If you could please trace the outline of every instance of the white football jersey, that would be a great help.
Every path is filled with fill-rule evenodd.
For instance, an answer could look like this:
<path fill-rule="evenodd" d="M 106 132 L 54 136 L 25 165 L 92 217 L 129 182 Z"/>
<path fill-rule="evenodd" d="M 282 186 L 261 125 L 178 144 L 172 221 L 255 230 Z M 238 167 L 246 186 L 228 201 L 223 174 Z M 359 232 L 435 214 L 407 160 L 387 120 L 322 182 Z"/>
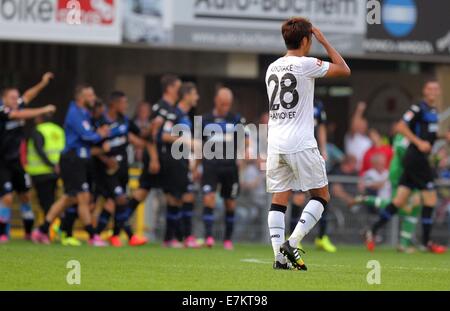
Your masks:
<path fill-rule="evenodd" d="M 268 67 L 265 80 L 269 99 L 269 111 L 270 117 L 268 125 L 268 154 L 290 154 L 311 148 L 317 148 L 317 143 L 314 134 L 314 110 L 313 106 L 314 98 L 314 88 L 315 78 L 320 78 L 325 76 L 329 68 L 330 63 L 311 57 L 304 57 L 286 56 L 278 59 Z"/>

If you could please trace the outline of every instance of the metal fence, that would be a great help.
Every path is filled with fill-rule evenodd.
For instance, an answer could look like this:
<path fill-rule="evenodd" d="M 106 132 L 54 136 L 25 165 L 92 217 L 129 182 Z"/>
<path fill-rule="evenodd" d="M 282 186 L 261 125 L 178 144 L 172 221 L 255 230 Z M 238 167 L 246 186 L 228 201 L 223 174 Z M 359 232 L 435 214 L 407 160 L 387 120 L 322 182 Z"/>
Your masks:
<path fill-rule="evenodd" d="M 271 196 L 264 191 L 264 183 L 261 184 L 263 188 L 251 191 L 242 191 L 237 203 L 234 241 L 244 242 L 269 243 L 269 238 L 267 223 L 267 217 L 270 204 Z M 351 208 L 338 199 L 332 198 L 328 208 L 328 228 L 327 233 L 336 244 L 357 244 L 362 242 L 364 232 L 378 217 L 378 212 L 366 206 L 358 205 Z M 439 203 L 435 211 L 435 223 L 432 236 L 437 242 L 447 245 L 449 241 L 450 229 L 450 181 L 438 181 Z M 153 191 L 149 197 L 145 209 L 145 221 L 147 232 L 152 239 L 160 240 L 163 235 L 163 231 L 165 227 L 165 220 L 164 211 L 165 207 L 163 194 L 159 191 Z M 384 243 L 393 246 L 397 245 L 399 235 L 400 219 L 396 216 L 380 234 L 383 238 Z M 215 212 L 215 225 L 214 233 L 216 238 L 221 239 L 224 233 L 224 218 L 225 212 L 222 199 L 217 196 L 217 204 Z M 197 194 L 197 203 L 195 208 L 194 225 L 194 232 L 198 238 L 203 236 L 202 207 L 201 196 Z M 358 183 L 358 178 L 345 176 L 329 176 L 330 185 L 334 182 L 354 184 Z M 317 234 L 317 227 L 304 239 L 307 243 L 313 241 Z M 290 206 L 286 215 L 286 230 L 288 231 L 290 220 Z M 417 225 L 416 237 L 421 236 L 421 226 Z"/>

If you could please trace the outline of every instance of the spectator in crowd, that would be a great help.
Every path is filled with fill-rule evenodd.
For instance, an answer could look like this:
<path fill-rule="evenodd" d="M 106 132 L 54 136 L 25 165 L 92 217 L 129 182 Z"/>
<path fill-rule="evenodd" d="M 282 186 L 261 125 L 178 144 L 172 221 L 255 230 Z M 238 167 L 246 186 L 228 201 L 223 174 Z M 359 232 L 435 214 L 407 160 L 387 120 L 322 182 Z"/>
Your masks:
<path fill-rule="evenodd" d="M 64 148 L 65 144 L 65 134 L 63 129 L 58 125 L 51 121 L 51 115 L 42 115 L 35 119 L 36 126 L 32 132 L 27 145 L 27 159 L 26 172 L 31 176 L 34 188 L 35 187 L 40 206 L 46 215 L 55 200 L 55 194 L 57 187 L 57 183 L 59 172 L 59 163 L 60 155 Z"/>
<path fill-rule="evenodd" d="M 354 197 L 358 192 L 358 188 L 357 184 L 353 181 L 349 180 L 348 182 L 343 180 L 331 183 L 331 192 L 334 197 L 340 200 L 346 204 L 350 206 L 354 201 Z M 358 177 L 357 164 L 357 159 L 351 155 L 347 155 L 338 167 L 331 171 L 331 175 L 336 175 L 342 177 Z"/>
<path fill-rule="evenodd" d="M 267 203 L 267 199 L 265 187 L 265 176 L 264 171 L 260 170 L 259 163 L 260 160 L 250 159 L 243 162 L 241 169 L 242 176 L 240 181 L 242 193 L 242 197 L 241 201 L 249 202 L 249 206 L 255 206 L 262 209 L 266 207 Z"/>
<path fill-rule="evenodd" d="M 345 155 L 342 150 L 341 150 L 334 144 L 330 142 L 327 142 L 326 147 L 327 151 L 326 168 L 327 172 L 330 172 L 344 159 Z"/>
<path fill-rule="evenodd" d="M 361 192 L 364 192 L 368 195 L 375 196 L 381 199 L 389 199 L 391 196 L 391 190 L 389 180 L 389 172 L 386 166 L 386 160 L 385 155 L 378 153 L 371 156 L 371 168 L 364 172 L 360 184 L 359 184 Z"/>
<path fill-rule="evenodd" d="M 367 106 L 365 102 L 359 102 L 353 115 L 351 120 L 350 131 L 346 134 L 345 139 L 345 152 L 347 155 L 351 155 L 355 157 L 357 162 L 357 170 L 361 169 L 363 157 L 366 151 L 371 147 L 372 143 L 370 139 L 367 135 L 368 127 L 368 120 L 363 116 Z"/>
<path fill-rule="evenodd" d="M 379 131 L 372 127 L 369 131 L 369 137 L 371 141 L 372 145 L 365 153 L 363 157 L 361 170 L 360 171 L 360 175 L 363 176 L 369 169 L 373 168 L 372 164 L 372 160 L 375 155 L 382 154 L 384 157 L 385 168 L 388 169 L 393 156 L 393 152 L 392 147 L 384 142 L 383 138 L 379 132 Z"/>
<path fill-rule="evenodd" d="M 148 140 L 151 134 L 150 122 L 151 110 L 151 104 L 145 101 L 141 101 L 137 106 L 135 114 L 133 121 L 137 125 L 141 132 L 141 138 Z M 134 147 L 135 153 L 135 160 L 138 162 L 143 162 L 144 149 L 140 148 Z"/>

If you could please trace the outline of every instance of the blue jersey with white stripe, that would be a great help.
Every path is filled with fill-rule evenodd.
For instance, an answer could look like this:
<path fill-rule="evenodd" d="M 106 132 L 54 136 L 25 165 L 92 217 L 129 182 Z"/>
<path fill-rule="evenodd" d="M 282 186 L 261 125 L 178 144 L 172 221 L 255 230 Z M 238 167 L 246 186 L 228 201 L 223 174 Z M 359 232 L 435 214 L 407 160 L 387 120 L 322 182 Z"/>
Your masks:
<path fill-rule="evenodd" d="M 66 140 L 66 145 L 63 153 L 66 153 L 70 151 L 75 151 L 78 157 L 83 158 L 90 158 L 90 150 L 91 146 L 101 141 L 102 137 L 96 133 L 92 124 L 90 112 L 86 109 L 78 106 L 73 100 L 70 104 L 65 120 L 64 125 Z"/>

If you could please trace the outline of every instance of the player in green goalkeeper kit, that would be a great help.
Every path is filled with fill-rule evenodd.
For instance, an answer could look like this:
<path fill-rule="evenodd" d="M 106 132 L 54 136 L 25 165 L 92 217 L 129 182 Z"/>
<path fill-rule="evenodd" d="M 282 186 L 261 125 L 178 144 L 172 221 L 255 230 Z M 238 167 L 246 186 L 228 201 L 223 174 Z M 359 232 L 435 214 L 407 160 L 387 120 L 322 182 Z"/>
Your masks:
<path fill-rule="evenodd" d="M 400 235 L 400 240 L 399 251 L 409 253 L 413 252 L 415 250 L 413 246 L 413 237 L 421 210 L 420 191 L 414 191 L 410 199 L 409 203 L 412 208 L 407 211 L 405 209 L 401 209 L 399 213 L 402 219 Z M 394 155 L 389 168 L 389 179 L 391 184 L 392 192 L 391 197 L 395 197 L 399 181 L 403 173 L 404 168 L 403 165 L 403 158 L 406 152 L 409 142 L 403 135 L 397 134 L 394 138 L 393 143 Z M 379 198 L 375 196 L 362 196 L 355 198 L 355 204 L 361 203 L 368 206 L 383 209 L 389 204 L 391 200 Z"/>

